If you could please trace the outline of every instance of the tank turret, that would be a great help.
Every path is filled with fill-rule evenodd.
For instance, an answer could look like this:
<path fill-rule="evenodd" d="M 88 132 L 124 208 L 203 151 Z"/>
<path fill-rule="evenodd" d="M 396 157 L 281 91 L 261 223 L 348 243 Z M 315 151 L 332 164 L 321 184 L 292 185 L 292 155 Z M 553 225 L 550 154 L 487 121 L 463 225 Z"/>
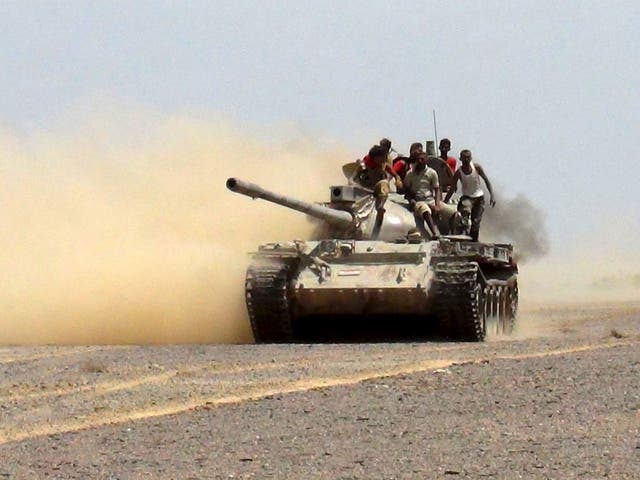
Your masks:
<path fill-rule="evenodd" d="M 383 218 L 382 226 L 376 229 L 376 216 L 374 208 L 374 199 L 369 190 L 358 186 L 348 185 L 330 186 L 330 202 L 323 204 L 306 202 L 267 190 L 255 184 L 233 177 L 227 180 L 226 185 L 229 190 L 253 198 L 259 198 L 306 214 L 326 222 L 328 229 L 328 235 L 343 239 L 374 239 L 393 241 L 406 237 L 410 231 L 416 229 L 416 222 L 414 216 L 407 208 L 407 201 L 400 195 L 396 193 L 391 193 L 385 207 L 386 211 Z"/>

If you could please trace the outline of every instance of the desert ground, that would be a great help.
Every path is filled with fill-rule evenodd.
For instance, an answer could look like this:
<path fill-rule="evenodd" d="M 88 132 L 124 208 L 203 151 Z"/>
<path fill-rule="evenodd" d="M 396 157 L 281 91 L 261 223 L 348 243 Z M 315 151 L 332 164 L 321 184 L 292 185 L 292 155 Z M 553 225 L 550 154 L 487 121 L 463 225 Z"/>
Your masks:
<path fill-rule="evenodd" d="M 0 479 L 83 479 L 334 478 L 339 479 L 482 478 L 640 478 L 640 303 L 573 305 L 530 305 L 520 311 L 520 330 L 510 339 L 491 339 L 483 344 L 437 342 L 405 343 L 290 345 L 81 346 L 1 347 L 0 356 Z"/>

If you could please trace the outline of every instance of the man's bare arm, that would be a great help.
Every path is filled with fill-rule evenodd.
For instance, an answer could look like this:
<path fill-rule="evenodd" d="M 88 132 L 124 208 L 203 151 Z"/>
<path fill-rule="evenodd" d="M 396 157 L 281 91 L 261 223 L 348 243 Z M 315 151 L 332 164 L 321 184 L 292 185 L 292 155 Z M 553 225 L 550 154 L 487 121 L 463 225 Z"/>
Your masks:
<path fill-rule="evenodd" d="M 454 173 L 450 188 L 445 197 L 444 202 L 444 203 L 448 203 L 450 199 L 453 195 L 455 192 L 457 188 L 457 183 L 460 178 L 460 170 L 458 170 Z"/>
<path fill-rule="evenodd" d="M 401 178 L 399 174 L 393 170 L 392 166 L 391 166 L 387 164 L 385 167 L 385 171 L 395 179 L 396 189 L 400 191 L 401 190 L 403 190 L 403 183 Z"/>
<path fill-rule="evenodd" d="M 394 171 L 392 166 L 387 164 L 385 167 L 385 171 L 390 175 L 396 179 L 396 181 L 400 180 L 401 182 L 401 179 L 398 173 Z"/>
<path fill-rule="evenodd" d="M 479 164 L 475 164 L 476 170 L 477 168 L 478 173 L 483 179 L 488 189 L 491 196 L 490 203 L 492 207 L 494 206 L 496 202 L 495 201 L 493 192 L 491 184 L 486 174 L 483 169 Z"/>

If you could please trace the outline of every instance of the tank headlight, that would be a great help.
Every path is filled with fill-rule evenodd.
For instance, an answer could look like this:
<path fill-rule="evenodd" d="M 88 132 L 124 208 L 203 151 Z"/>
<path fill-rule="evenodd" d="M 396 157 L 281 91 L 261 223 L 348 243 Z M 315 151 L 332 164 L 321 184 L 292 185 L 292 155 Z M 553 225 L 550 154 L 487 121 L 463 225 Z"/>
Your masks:
<path fill-rule="evenodd" d="M 333 254 L 335 253 L 337 248 L 337 244 L 336 241 L 332 240 L 322 240 L 320 244 L 320 250 L 325 253 L 329 254 Z"/>

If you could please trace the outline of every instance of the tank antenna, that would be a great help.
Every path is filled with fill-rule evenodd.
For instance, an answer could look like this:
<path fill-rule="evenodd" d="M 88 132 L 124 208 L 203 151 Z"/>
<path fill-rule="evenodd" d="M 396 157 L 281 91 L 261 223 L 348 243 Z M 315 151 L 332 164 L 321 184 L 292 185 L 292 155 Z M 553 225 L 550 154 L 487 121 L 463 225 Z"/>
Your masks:
<path fill-rule="evenodd" d="M 433 118 L 434 130 L 435 140 L 435 144 L 439 144 L 438 143 L 437 126 L 436 115 L 435 109 L 433 109 Z"/>

